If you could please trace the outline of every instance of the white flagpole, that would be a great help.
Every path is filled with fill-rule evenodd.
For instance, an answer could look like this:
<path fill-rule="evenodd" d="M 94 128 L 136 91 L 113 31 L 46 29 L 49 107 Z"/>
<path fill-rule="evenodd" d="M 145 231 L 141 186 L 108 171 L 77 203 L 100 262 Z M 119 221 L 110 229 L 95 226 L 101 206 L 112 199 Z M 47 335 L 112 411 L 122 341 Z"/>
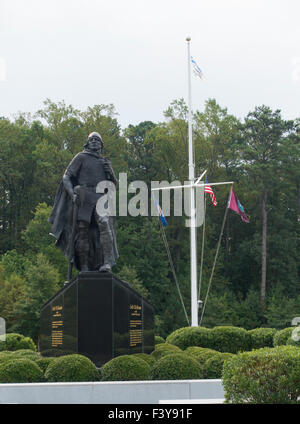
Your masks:
<path fill-rule="evenodd" d="M 190 206 L 191 219 L 190 230 L 190 250 L 191 272 L 191 327 L 198 327 L 198 312 L 197 289 L 197 244 L 196 221 L 195 192 L 195 188 L 194 184 L 195 180 L 195 170 L 193 156 L 192 127 L 192 112 L 191 89 L 191 64 L 190 45 L 191 37 L 186 38 L 187 43 L 188 63 L 188 128 L 189 150 L 189 180 L 191 185 Z"/>

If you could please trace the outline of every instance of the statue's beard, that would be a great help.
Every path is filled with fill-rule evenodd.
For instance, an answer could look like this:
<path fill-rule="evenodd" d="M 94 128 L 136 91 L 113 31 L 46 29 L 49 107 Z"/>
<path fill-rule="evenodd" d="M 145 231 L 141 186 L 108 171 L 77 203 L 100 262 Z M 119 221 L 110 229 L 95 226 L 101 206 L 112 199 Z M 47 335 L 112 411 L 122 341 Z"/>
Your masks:
<path fill-rule="evenodd" d="M 102 148 L 101 147 L 99 148 L 92 148 L 92 147 L 88 145 L 88 146 L 85 147 L 85 150 L 95 153 L 99 154 L 99 156 L 102 152 Z"/>

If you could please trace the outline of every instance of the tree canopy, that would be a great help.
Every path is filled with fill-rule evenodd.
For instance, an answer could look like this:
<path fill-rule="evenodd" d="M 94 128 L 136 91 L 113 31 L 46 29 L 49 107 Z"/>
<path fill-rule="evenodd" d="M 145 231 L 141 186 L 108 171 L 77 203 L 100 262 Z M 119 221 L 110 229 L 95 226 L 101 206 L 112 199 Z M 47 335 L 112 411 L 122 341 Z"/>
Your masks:
<path fill-rule="evenodd" d="M 122 131 L 113 105 L 97 105 L 81 111 L 63 102 L 54 103 L 47 98 L 43 108 L 33 115 L 20 114 L 13 120 L 6 118 L 0 120 L 0 315 L 7 320 L 8 329 L 38 338 L 40 306 L 63 285 L 67 275 L 67 262 L 49 234 L 50 230 L 48 219 L 59 182 L 68 163 L 83 147 L 90 132 L 98 131 L 104 140 L 104 155 L 110 158 L 116 174 L 127 173 L 128 182 L 143 180 L 149 188 L 149 205 L 151 181 L 184 181 L 188 179 L 188 156 L 187 107 L 183 99 L 173 101 L 164 113 L 165 121 L 156 123 L 149 121 L 129 126 Z M 230 114 L 213 99 L 207 99 L 203 111 L 195 111 L 193 115 L 193 135 L 195 150 L 195 169 L 199 176 L 206 169 L 209 181 L 234 180 L 234 189 L 244 207 L 251 223 L 245 224 L 236 213 L 229 211 L 216 269 L 202 325 L 239 325 L 250 329 L 261 325 L 281 328 L 291 323 L 300 302 L 299 263 L 300 183 L 299 162 L 300 138 L 299 119 L 285 121 L 279 110 L 273 111 L 265 105 L 257 107 L 241 120 Z M 165 336 L 175 329 L 187 325 L 162 239 L 157 217 L 131 216 L 118 216 L 117 221 L 117 235 L 120 258 L 112 271 L 121 278 L 131 280 L 132 286 L 149 300 L 155 307 L 157 334 Z M 184 224 L 184 217 L 174 216 L 173 202 L 165 231 L 186 309 L 190 313 L 189 231 Z M 207 194 L 206 227 L 202 291 L 201 298 L 205 296 L 228 196 L 228 186 L 215 186 L 214 190 L 218 204 L 213 207 Z M 200 260 L 202 227 L 198 231 L 198 255 Z"/>

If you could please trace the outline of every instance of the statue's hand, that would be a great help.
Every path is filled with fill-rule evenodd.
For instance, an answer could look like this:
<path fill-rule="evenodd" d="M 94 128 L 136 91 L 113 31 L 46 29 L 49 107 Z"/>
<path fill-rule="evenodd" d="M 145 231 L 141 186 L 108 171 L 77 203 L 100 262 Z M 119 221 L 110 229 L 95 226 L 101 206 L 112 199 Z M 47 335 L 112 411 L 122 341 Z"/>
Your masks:
<path fill-rule="evenodd" d="M 72 198 L 72 200 L 74 204 L 78 204 L 78 195 L 75 193 L 73 193 Z"/>
<path fill-rule="evenodd" d="M 110 168 L 110 164 L 108 162 L 104 162 L 103 167 L 104 167 L 104 171 L 109 174 L 110 174 L 111 170 Z"/>

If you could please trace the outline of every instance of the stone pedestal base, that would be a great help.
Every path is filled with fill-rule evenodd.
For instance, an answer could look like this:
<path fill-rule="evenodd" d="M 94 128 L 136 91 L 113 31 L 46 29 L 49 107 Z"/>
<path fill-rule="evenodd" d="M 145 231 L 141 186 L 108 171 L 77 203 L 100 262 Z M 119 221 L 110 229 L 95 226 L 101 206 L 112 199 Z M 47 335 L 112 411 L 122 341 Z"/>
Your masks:
<path fill-rule="evenodd" d="M 88 272 L 82 272 L 44 304 L 41 311 L 40 351 L 43 356 L 58 356 L 73 353 L 79 353 L 88 357 L 99 367 L 116 356 L 140 352 L 149 354 L 154 348 L 154 311 L 149 302 L 132 289 L 128 283 L 117 278 L 112 273 Z"/>

